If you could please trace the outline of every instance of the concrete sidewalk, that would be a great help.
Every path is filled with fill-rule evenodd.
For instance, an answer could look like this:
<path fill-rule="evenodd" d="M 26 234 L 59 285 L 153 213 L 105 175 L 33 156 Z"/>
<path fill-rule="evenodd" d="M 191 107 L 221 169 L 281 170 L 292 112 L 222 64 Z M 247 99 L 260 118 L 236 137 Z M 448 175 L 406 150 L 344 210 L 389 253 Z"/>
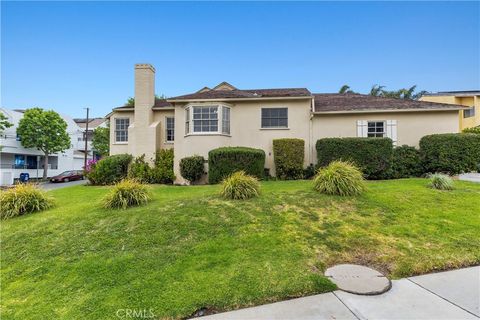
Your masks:
<path fill-rule="evenodd" d="M 392 281 L 392 289 L 384 294 L 373 296 L 361 296 L 339 291 L 296 299 L 203 317 L 201 319 L 209 320 L 224 319 L 300 319 L 403 319 L 480 319 L 480 266 L 425 275 Z"/>

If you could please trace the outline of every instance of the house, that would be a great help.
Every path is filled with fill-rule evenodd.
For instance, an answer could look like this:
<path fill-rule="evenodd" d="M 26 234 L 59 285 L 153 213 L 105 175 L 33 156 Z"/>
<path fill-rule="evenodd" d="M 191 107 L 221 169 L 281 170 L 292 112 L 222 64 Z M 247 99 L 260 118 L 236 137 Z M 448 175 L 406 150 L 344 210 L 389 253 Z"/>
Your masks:
<path fill-rule="evenodd" d="M 82 132 L 82 136 L 78 138 L 76 142 L 77 144 L 77 149 L 84 151 L 85 149 L 85 140 L 87 140 L 87 147 L 88 157 L 98 159 L 99 155 L 92 148 L 93 132 L 96 128 L 103 127 L 108 127 L 108 120 L 104 118 L 88 118 L 88 133 L 86 129 L 87 119 L 85 118 L 75 118 L 74 121 L 80 128 Z"/>
<path fill-rule="evenodd" d="M 0 185 L 10 185 L 14 183 L 14 180 L 19 178 L 20 173 L 29 173 L 30 178 L 41 178 L 43 175 L 44 156 L 42 152 L 34 148 L 24 148 L 21 143 L 21 137 L 17 136 L 16 131 L 20 120 L 23 116 L 23 110 L 11 110 L 0 107 L 0 112 L 7 116 L 8 120 L 13 126 L 4 130 L 0 135 Z M 68 170 L 82 170 L 84 163 L 84 153 L 79 149 L 78 140 L 82 138 L 83 134 L 82 130 L 69 116 L 61 115 L 68 125 L 67 130 L 71 140 L 71 145 L 69 149 L 61 153 L 50 155 L 48 161 L 48 177 L 54 176 Z"/>
<path fill-rule="evenodd" d="M 480 126 L 480 90 L 473 90 L 471 91 L 449 91 L 433 93 L 428 93 L 424 95 L 419 99 L 422 101 L 428 101 L 441 103 L 454 104 L 470 107 L 459 111 L 459 122 L 460 130 L 473 127 Z"/>
<path fill-rule="evenodd" d="M 209 151 L 215 148 L 227 146 L 245 146 L 263 149 L 266 153 L 266 167 L 274 174 L 272 143 L 273 139 L 282 138 L 299 138 L 305 141 L 305 166 L 316 162 L 315 144 L 318 139 L 326 137 L 390 137 L 398 146 L 403 144 L 418 146 L 420 138 L 428 134 L 459 132 L 458 112 L 466 107 L 456 105 L 430 102 L 392 99 L 356 94 L 315 94 L 304 88 L 260 89 L 238 89 L 225 81 L 212 88 L 205 87 L 197 92 L 166 99 L 155 99 L 155 68 L 149 64 L 136 64 L 135 69 L 135 105 L 116 107 L 108 116 L 112 127 L 110 141 L 110 154 L 128 153 L 137 156 L 145 154 L 147 158 L 152 158 L 156 150 L 174 147 L 174 170 L 178 183 L 185 183 L 179 172 L 179 163 L 182 158 L 194 155 L 201 155 L 207 158 Z"/>

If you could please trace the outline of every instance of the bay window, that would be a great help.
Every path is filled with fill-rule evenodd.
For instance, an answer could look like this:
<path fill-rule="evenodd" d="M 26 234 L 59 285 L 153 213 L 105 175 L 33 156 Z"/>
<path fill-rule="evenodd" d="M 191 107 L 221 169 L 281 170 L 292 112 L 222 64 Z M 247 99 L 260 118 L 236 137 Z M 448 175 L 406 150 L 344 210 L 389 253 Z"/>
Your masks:
<path fill-rule="evenodd" d="M 186 134 L 230 134 L 230 108 L 222 105 L 204 105 L 200 106 L 191 106 L 186 108 L 185 122 Z"/>

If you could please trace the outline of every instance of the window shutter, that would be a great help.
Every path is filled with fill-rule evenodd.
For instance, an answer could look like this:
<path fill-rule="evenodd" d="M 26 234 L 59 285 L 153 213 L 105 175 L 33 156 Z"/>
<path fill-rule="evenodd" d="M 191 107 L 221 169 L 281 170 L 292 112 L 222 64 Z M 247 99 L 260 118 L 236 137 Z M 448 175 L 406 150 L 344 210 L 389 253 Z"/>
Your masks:
<path fill-rule="evenodd" d="M 367 126 L 368 124 L 366 120 L 357 120 L 357 137 L 367 137 L 367 130 L 368 132 Z"/>
<path fill-rule="evenodd" d="M 394 146 L 398 145 L 397 144 L 397 120 L 387 120 L 386 123 L 387 127 L 386 132 L 388 138 L 392 139 Z"/>

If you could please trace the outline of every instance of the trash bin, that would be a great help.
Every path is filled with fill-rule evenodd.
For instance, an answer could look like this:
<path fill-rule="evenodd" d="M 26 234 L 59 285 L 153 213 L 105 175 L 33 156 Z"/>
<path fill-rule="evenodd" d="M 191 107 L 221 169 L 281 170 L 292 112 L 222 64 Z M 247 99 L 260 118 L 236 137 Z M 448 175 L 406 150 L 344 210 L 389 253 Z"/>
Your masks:
<path fill-rule="evenodd" d="M 19 179 L 21 183 L 25 183 L 28 182 L 29 178 L 29 173 L 20 173 L 20 175 Z"/>

